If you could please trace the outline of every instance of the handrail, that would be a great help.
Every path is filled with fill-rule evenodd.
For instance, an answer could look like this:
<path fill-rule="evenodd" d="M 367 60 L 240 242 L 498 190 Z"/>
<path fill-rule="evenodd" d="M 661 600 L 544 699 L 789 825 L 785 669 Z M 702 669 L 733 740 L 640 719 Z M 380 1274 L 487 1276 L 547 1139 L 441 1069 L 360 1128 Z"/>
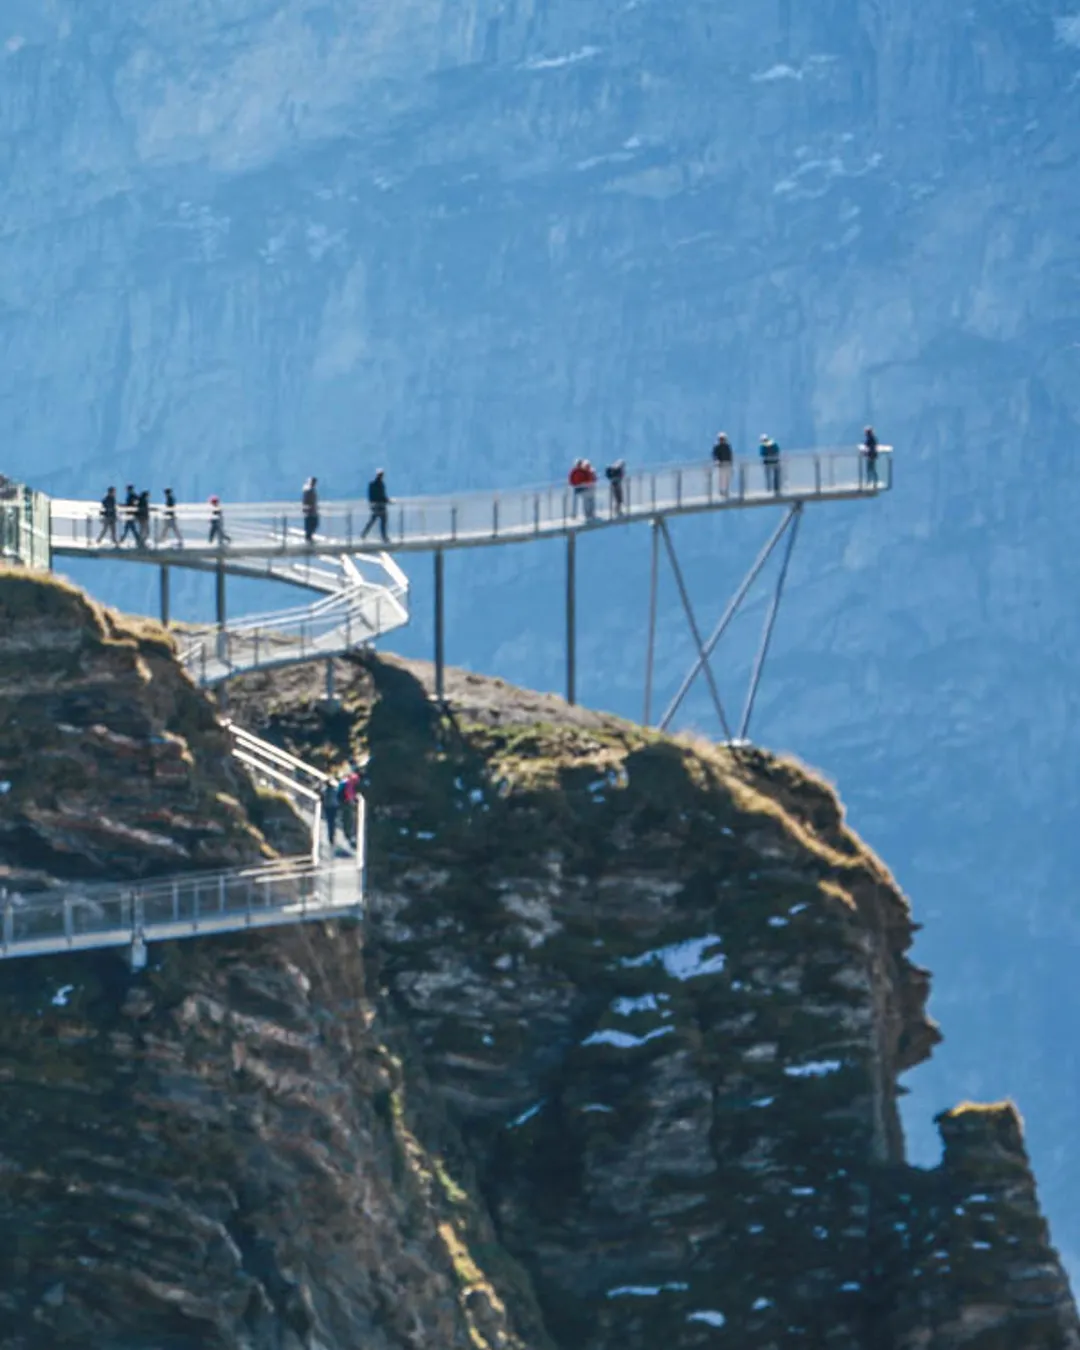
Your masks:
<path fill-rule="evenodd" d="M 436 511 L 456 505 L 467 510 L 472 505 L 539 495 L 569 494 L 570 488 L 564 479 L 542 483 L 491 490 L 476 489 L 456 494 L 393 497 L 390 511 Z M 301 509 L 295 501 L 272 500 L 258 503 L 222 502 L 227 528 L 273 517 L 301 536 L 303 531 L 287 524 L 290 517 L 295 521 L 301 520 Z M 807 449 L 781 450 L 781 465 L 837 462 L 861 455 L 861 447 L 848 445 Z M 710 459 L 699 458 L 695 460 L 627 469 L 627 482 L 644 481 L 662 476 L 689 476 L 715 467 Z M 351 512 L 365 522 L 370 504 L 363 498 L 323 499 L 320 505 L 320 514 Z M 67 518 L 90 511 L 97 519 L 100 504 L 78 499 L 52 498 L 53 517 Z M 209 519 L 207 503 L 176 503 L 177 520 L 202 523 Z M 760 455 L 747 455 L 735 458 L 734 470 L 761 468 Z M 879 459 L 886 463 L 893 451 L 893 446 L 883 445 L 879 447 Z M 150 516 L 163 519 L 163 507 L 152 503 Z M 117 517 L 124 520 L 129 512 L 120 506 Z"/>

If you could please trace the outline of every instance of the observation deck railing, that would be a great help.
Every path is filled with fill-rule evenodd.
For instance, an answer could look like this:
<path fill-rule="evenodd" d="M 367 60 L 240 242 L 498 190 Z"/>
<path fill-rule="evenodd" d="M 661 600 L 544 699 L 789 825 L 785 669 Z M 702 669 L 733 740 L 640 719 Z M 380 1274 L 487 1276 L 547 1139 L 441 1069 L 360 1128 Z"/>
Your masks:
<path fill-rule="evenodd" d="M 303 535 L 301 511 L 296 503 L 222 504 L 225 541 L 209 543 L 209 507 L 184 503 L 175 508 L 184 537 L 183 550 L 161 540 L 161 509 L 155 508 L 153 534 L 145 550 L 172 562 L 210 557 L 294 555 L 392 550 L 416 551 L 512 542 L 669 515 L 773 504 L 868 497 L 890 490 L 892 483 L 891 447 L 882 447 L 873 466 L 857 446 L 826 450 L 781 452 L 776 479 L 761 459 L 736 459 L 729 476 L 709 460 L 628 472 L 624 481 L 622 509 L 617 509 L 607 482 L 602 477 L 593 490 L 594 512 L 589 514 L 588 493 L 562 484 L 446 496 L 392 499 L 386 511 L 387 537 L 385 543 L 377 523 L 362 535 L 371 515 L 367 501 L 321 501 L 316 539 L 310 545 Z M 99 543 L 100 517 L 97 503 L 57 499 L 52 501 L 52 545 L 59 554 L 114 553 L 112 542 Z"/>
<path fill-rule="evenodd" d="M 50 566 L 51 525 L 50 520 L 50 499 L 44 494 L 0 476 L 0 560 L 14 563 L 37 570 L 47 570 Z"/>

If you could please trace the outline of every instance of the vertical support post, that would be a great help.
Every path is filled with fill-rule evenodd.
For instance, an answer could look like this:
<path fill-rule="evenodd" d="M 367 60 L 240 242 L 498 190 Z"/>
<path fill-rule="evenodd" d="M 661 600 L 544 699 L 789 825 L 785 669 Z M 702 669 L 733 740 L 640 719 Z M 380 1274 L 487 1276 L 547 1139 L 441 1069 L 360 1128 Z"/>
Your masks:
<path fill-rule="evenodd" d="M 435 692 L 437 700 L 441 703 L 445 698 L 444 601 L 444 554 L 442 549 L 436 549 L 434 553 L 434 596 Z"/>
<path fill-rule="evenodd" d="M 162 565 L 160 569 L 159 587 L 160 595 L 160 612 L 162 625 L 168 628 L 170 624 L 170 573 L 168 565 Z"/>
<path fill-rule="evenodd" d="M 216 620 L 219 631 L 224 630 L 226 619 L 226 575 L 222 564 L 219 560 L 216 569 Z"/>
<path fill-rule="evenodd" d="M 792 510 L 792 519 L 780 572 L 752 674 L 746 703 L 738 735 L 740 740 L 746 739 L 757 693 L 782 597 L 788 570 L 802 515 L 802 503 L 796 503 Z"/>
<path fill-rule="evenodd" d="M 576 534 L 572 532 L 567 535 L 566 587 L 566 697 L 568 704 L 574 705 L 576 701 Z"/>
<path fill-rule="evenodd" d="M 659 522 L 655 517 L 651 523 L 651 559 L 645 683 L 643 725 L 649 726 L 651 722 L 658 594 L 659 544 Z"/>

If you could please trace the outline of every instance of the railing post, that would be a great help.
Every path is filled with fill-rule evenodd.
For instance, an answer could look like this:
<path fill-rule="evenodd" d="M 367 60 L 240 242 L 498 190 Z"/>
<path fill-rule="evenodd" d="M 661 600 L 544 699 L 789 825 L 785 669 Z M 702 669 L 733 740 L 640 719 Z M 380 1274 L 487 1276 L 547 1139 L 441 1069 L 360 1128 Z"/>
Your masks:
<path fill-rule="evenodd" d="M 499 533 L 499 501 L 497 496 L 493 500 L 493 516 L 492 529 L 493 537 L 497 538 Z"/>
<path fill-rule="evenodd" d="M 179 884 L 177 879 L 173 879 L 171 887 L 171 903 L 173 922 L 179 922 Z"/>
<path fill-rule="evenodd" d="M 351 506 L 346 513 L 346 536 L 348 545 L 351 551 L 353 541 L 353 512 Z"/>
<path fill-rule="evenodd" d="M 218 881 L 218 913 L 223 915 L 226 911 L 226 878 L 224 873 L 220 873 Z"/>
<path fill-rule="evenodd" d="M 816 495 L 821 495 L 821 473 L 820 456 L 815 453 L 814 460 L 815 482 L 815 491 Z"/>
<path fill-rule="evenodd" d="M 681 510 L 682 502 L 682 472 L 679 468 L 676 472 L 676 508 Z"/>
<path fill-rule="evenodd" d="M 197 933 L 199 928 L 199 922 L 201 914 L 201 887 L 197 878 L 194 882 L 194 890 L 192 900 L 192 912 L 191 921 L 193 933 Z"/>
<path fill-rule="evenodd" d="M 3 947 L 6 953 L 14 943 L 14 906 L 11 900 L 7 899 L 4 904 L 3 913 Z"/>
<path fill-rule="evenodd" d="M 540 499 L 538 493 L 534 495 L 534 532 L 539 535 L 540 529 Z"/>
<path fill-rule="evenodd" d="M 72 943 L 73 935 L 73 920 L 70 897 L 65 894 L 62 901 L 63 921 L 63 930 L 65 939 L 70 947 Z"/>
<path fill-rule="evenodd" d="M 455 502 L 451 508 L 451 539 L 456 541 L 457 537 L 457 530 L 458 508 Z"/>

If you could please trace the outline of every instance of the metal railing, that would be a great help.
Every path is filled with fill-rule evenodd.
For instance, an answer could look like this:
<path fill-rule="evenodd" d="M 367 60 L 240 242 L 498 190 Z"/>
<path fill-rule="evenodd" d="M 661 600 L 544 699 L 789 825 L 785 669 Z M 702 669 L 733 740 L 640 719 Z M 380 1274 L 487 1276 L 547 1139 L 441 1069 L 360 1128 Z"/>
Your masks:
<path fill-rule="evenodd" d="M 329 847 L 322 833 L 322 790 L 330 780 L 323 772 L 228 721 L 234 756 L 255 780 L 286 793 L 311 828 L 311 846 L 308 854 L 252 866 L 124 884 L 72 884 L 26 894 L 0 888 L 0 958 L 43 955 L 111 947 L 129 947 L 134 966 L 145 964 L 147 943 L 330 918 L 359 910 L 363 902 L 366 846 L 366 807 L 362 795 L 356 798 L 355 849 L 343 857 Z"/>
<path fill-rule="evenodd" d="M 51 563 L 51 540 L 50 499 L 44 494 L 3 478 L 0 482 L 0 560 L 11 562 L 37 570 L 47 570 Z"/>
<path fill-rule="evenodd" d="M 361 552 L 368 549 L 419 550 L 526 540 L 589 526 L 649 519 L 659 514 L 675 514 L 774 503 L 874 496 L 892 488 L 891 447 L 883 447 L 872 464 L 858 446 L 808 451 L 782 452 L 775 469 L 758 458 L 737 459 L 728 472 L 708 460 L 629 472 L 623 481 L 621 506 L 603 478 L 590 492 L 559 483 L 500 492 L 474 492 L 451 496 L 392 499 L 382 514 L 387 537 L 366 502 L 353 500 L 321 503 L 318 531 L 312 543 L 306 542 L 299 507 L 284 502 L 224 505 L 225 539 L 209 543 L 209 507 L 184 503 L 175 509 L 184 537 L 184 554 L 210 556 Z M 54 500 L 52 504 L 52 541 L 55 552 L 111 551 L 113 544 L 96 542 L 100 527 L 99 507 L 86 501 Z M 163 517 L 157 510 L 147 550 L 173 546 L 161 538 Z"/>
<path fill-rule="evenodd" d="M 109 947 L 145 948 L 146 943 L 314 920 L 356 910 L 362 902 L 362 872 L 352 858 L 326 863 L 292 859 L 253 868 L 179 876 L 156 882 L 106 886 L 71 886 L 29 895 L 0 891 L 0 958 L 53 954 Z"/>
<path fill-rule="evenodd" d="M 201 684 L 215 683 L 241 671 L 342 654 L 408 623 L 408 582 L 402 570 L 385 554 L 379 560 L 390 581 L 382 586 L 366 580 L 354 561 L 346 555 L 341 558 L 340 589 L 312 603 L 231 622 L 221 628 L 206 627 L 180 645 L 180 660 Z"/>

